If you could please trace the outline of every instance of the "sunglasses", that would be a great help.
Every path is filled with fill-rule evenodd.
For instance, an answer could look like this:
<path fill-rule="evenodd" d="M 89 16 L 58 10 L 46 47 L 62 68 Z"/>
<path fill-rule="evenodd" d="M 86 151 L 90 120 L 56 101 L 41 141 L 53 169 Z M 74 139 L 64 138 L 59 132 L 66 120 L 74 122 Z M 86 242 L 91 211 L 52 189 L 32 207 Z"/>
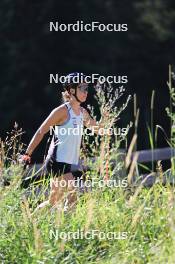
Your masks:
<path fill-rule="evenodd" d="M 84 83 L 83 84 L 79 84 L 78 87 L 81 92 L 88 92 L 89 88 L 88 84 Z"/>

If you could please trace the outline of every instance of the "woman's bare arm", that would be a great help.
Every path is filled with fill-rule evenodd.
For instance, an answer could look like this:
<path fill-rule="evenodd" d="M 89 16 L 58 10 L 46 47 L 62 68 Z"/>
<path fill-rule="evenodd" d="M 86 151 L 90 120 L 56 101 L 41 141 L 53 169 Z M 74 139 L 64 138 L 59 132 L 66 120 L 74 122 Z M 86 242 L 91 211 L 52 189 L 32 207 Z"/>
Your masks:
<path fill-rule="evenodd" d="M 67 115 L 67 112 L 65 107 L 61 106 L 56 108 L 55 108 L 45 120 L 41 125 L 34 135 L 29 144 L 27 148 L 26 153 L 31 156 L 36 147 L 37 147 L 43 138 L 46 133 L 50 130 L 50 126 L 51 127 L 62 122 L 63 119 L 64 121 Z"/>

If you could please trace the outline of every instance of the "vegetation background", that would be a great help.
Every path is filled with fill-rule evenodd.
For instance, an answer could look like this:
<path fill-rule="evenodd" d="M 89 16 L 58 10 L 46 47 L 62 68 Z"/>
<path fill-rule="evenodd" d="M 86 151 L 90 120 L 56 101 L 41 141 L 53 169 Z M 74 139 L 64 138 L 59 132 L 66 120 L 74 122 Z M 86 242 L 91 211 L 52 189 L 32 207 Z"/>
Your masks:
<path fill-rule="evenodd" d="M 165 109 L 169 104 L 170 91 L 174 103 L 175 98 L 174 89 L 169 91 L 167 85 L 169 64 L 174 65 L 175 52 L 174 47 L 175 9 L 173 0 L 145 0 L 101 1 L 97 0 L 81 1 L 44 1 L 39 0 L 34 2 L 5 0 L 0 1 L 0 32 L 1 36 L 0 47 L 0 137 L 5 137 L 7 131 L 11 131 L 16 121 L 26 132 L 21 140 L 27 144 L 38 127 L 54 107 L 61 103 L 61 86 L 56 84 L 49 84 L 49 73 L 65 74 L 75 71 L 83 72 L 87 74 L 98 73 L 104 75 L 127 75 L 129 80 L 127 86 L 126 97 L 116 102 L 121 105 L 125 101 L 129 94 L 137 94 L 137 106 L 140 110 L 137 145 L 138 149 L 150 148 L 150 141 L 153 142 L 154 132 L 148 136 L 147 124 L 151 130 L 157 124 L 161 125 L 170 136 L 171 122 L 175 120 L 171 107 L 166 113 Z M 163 173 L 160 161 L 157 171 L 156 183 L 150 188 L 144 188 L 144 181 L 136 185 L 130 184 L 135 172 L 136 163 L 132 162 L 128 175 L 123 175 L 129 186 L 114 188 L 95 188 L 91 191 L 84 193 L 79 193 L 79 198 L 75 210 L 64 212 L 47 207 L 42 210 L 34 211 L 39 204 L 46 199 L 44 189 L 36 196 L 34 185 L 27 189 L 20 188 L 23 171 L 13 158 L 7 167 L 5 163 L 9 148 L 16 158 L 16 137 L 12 136 L 12 142 L 9 138 L 5 143 L 0 142 L 0 259 L 2 263 L 93 263 L 107 264 L 119 263 L 148 264 L 157 263 L 174 263 L 175 255 L 174 251 L 175 209 L 174 205 L 175 195 L 173 185 L 162 185 Z M 128 32 L 49 32 L 49 21 L 57 21 L 64 23 L 75 23 L 78 19 L 88 23 L 94 21 L 105 23 L 128 24 Z M 50 231 L 55 230 L 62 232 L 76 232 L 79 228 L 85 231 L 98 230 L 108 232 L 127 232 L 128 237 L 124 240 L 101 240 L 97 237 L 89 241 L 85 239 L 73 239 L 69 241 L 50 239 Z M 133 104 L 129 103 L 125 111 L 121 114 L 118 126 L 125 126 L 134 118 Z M 92 172 L 97 176 L 101 172 L 100 178 L 106 173 L 102 166 L 104 159 L 109 159 L 109 152 L 104 150 L 99 158 L 100 162 L 93 165 Z M 45 146 L 43 142 L 34 154 L 34 160 L 41 161 L 43 157 Z M 115 170 L 109 170 L 110 178 L 117 178 L 122 168 L 118 162 Z M 154 111 L 154 121 L 150 112 L 152 89 L 155 90 Z M 163 135 L 159 135 L 156 147 L 168 146 Z M 110 158 L 117 157 L 117 151 L 119 146 L 118 141 L 110 153 Z M 97 106 L 97 102 L 93 98 L 93 92 L 90 92 L 87 103 Z M 168 173 L 175 173 L 174 159 Z M 45 189 L 48 190 L 49 181 L 46 181 Z"/>

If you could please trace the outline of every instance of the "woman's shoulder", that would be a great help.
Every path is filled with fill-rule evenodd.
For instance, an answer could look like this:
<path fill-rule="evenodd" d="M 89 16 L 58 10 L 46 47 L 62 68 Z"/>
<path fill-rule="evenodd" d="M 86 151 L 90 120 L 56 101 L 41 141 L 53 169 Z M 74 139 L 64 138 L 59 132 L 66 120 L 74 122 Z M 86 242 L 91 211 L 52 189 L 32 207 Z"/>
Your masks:
<path fill-rule="evenodd" d="M 64 123 L 64 122 L 68 117 L 68 111 L 66 106 L 64 105 L 66 104 L 63 104 L 53 109 L 49 117 L 52 120 L 54 120 L 55 125 L 60 125 L 60 123 Z"/>
<path fill-rule="evenodd" d="M 59 105 L 61 106 L 56 107 L 51 111 L 53 112 L 58 113 L 62 114 L 60 113 L 64 114 L 65 113 L 66 115 L 67 111 L 67 106 L 64 102 L 64 104 Z"/>

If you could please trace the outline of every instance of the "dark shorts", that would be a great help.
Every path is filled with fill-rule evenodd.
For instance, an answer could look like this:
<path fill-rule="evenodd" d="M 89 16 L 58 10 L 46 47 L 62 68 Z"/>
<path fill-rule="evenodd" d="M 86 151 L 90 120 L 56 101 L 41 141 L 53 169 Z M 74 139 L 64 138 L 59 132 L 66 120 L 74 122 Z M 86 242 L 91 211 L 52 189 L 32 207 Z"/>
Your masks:
<path fill-rule="evenodd" d="M 53 174 L 53 176 L 60 176 L 64 174 L 72 172 L 71 171 L 71 164 L 66 163 L 62 162 L 58 162 L 54 160 L 51 158 L 46 162 L 46 166 L 47 172 Z"/>

